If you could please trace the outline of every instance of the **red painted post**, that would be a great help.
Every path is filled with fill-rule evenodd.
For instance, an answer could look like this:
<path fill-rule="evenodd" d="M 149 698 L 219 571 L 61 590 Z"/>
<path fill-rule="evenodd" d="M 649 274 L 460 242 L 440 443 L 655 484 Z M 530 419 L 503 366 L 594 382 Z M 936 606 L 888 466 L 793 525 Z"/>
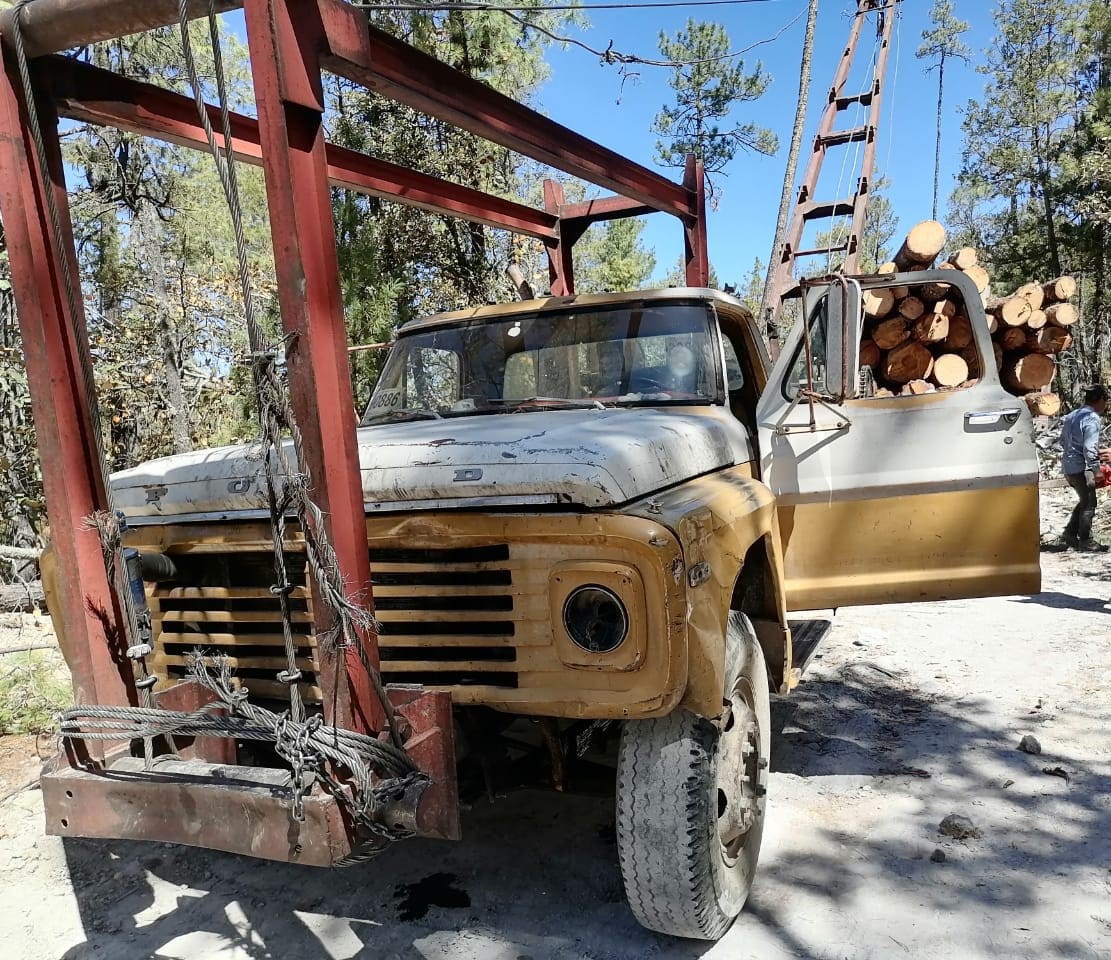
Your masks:
<path fill-rule="evenodd" d="M 39 102 L 39 112 L 50 170 L 43 172 L 26 118 L 26 104 L 13 54 L 5 47 L 0 102 L 0 204 L 12 274 L 20 279 L 13 287 L 19 317 L 56 569 L 58 619 L 65 627 L 63 643 L 77 702 L 116 705 L 136 702 L 130 668 L 125 656 L 126 636 L 122 618 L 106 572 L 98 534 L 84 523 L 90 515 L 108 506 L 85 382 L 91 382 L 85 324 L 78 288 L 75 314 L 70 313 L 61 259 L 67 257 L 74 284 L 79 282 L 55 113 L 50 103 Z M 45 191 L 53 190 L 64 236 L 54 237 Z M 103 752 L 91 744 L 88 751 L 100 757 Z"/>
<path fill-rule="evenodd" d="M 549 263 L 550 291 L 552 296 L 570 296 L 574 294 L 574 271 L 572 251 L 576 237 L 566 237 L 561 234 L 557 239 L 544 241 Z M 546 178 L 543 185 L 545 211 L 558 217 L 565 198 L 562 184 Z"/>
<path fill-rule="evenodd" d="M 291 399 L 304 438 L 307 466 L 313 481 L 312 495 L 326 516 L 327 527 L 350 598 L 373 610 L 365 521 L 344 318 L 331 207 L 323 125 L 323 101 L 318 54 L 323 40 L 314 0 L 246 0 L 245 9 L 283 329 L 290 339 L 287 354 Z M 385 716 L 354 647 L 319 651 L 325 717 L 329 723 L 364 732 L 382 730 Z M 375 669 L 378 663 L 377 637 L 370 631 L 358 638 Z M 314 603 L 318 630 L 326 628 L 329 622 L 321 602 Z"/>
<path fill-rule="evenodd" d="M 684 186 L 694 194 L 696 211 L 695 216 L 689 220 L 684 219 L 684 235 L 686 282 L 689 287 L 706 287 L 709 283 L 709 263 L 707 243 L 705 185 L 705 175 L 703 162 L 692 155 L 687 155 L 684 178 Z"/>

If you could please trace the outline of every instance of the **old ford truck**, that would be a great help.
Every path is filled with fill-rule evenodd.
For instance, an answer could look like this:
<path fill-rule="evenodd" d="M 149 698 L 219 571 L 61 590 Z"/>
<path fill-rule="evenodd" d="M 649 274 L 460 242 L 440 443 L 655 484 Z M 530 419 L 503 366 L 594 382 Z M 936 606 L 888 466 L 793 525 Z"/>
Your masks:
<path fill-rule="evenodd" d="M 718 938 L 740 911 L 752 883 L 767 809 L 771 736 L 769 695 L 790 693 L 806 663 L 812 624 L 801 612 L 855 605 L 1031 592 L 1039 588 L 1036 465 L 1029 412 L 999 384 L 979 294 L 957 270 L 836 280 L 807 286 L 801 322 L 772 366 L 753 316 L 737 299 L 709 289 L 553 298 L 471 309 L 407 323 L 399 332 L 357 431 L 383 678 L 450 690 L 456 714 L 473 728 L 499 716 L 536 718 L 566 732 L 593 721 L 620 721 L 616 810 L 618 848 L 628 901 L 640 922 L 656 930 L 689 937 Z M 279 701 L 287 689 L 274 678 L 283 661 L 261 464 L 249 447 L 230 447 L 155 460 L 114 476 L 115 500 L 128 517 L 130 546 L 171 558 L 173 575 L 147 584 L 154 629 L 153 669 L 163 690 L 186 678 L 192 648 L 225 654 L 252 697 Z M 878 396 L 856 353 L 866 321 L 860 298 L 878 287 L 949 283 L 972 323 L 981 376 L 963 388 L 914 396 Z M 295 530 L 288 546 L 306 703 L 319 703 L 310 595 Z"/>

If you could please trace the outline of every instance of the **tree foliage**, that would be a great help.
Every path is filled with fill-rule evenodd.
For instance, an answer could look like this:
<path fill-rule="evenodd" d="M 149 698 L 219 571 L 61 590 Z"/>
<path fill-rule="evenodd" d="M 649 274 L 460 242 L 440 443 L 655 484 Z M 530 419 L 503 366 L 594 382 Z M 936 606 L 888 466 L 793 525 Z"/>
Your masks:
<path fill-rule="evenodd" d="M 938 89 L 935 134 L 935 162 L 931 218 L 937 219 L 940 175 L 944 88 L 944 73 L 947 60 L 956 59 L 968 63 L 973 51 L 960 39 L 970 26 L 968 22 L 960 20 L 954 15 L 951 0 L 935 0 L 930 12 L 932 27 L 922 33 L 922 41 L 915 56 L 930 62 L 927 71 L 937 70 L 938 80 Z"/>
<path fill-rule="evenodd" d="M 1065 272 L 1079 278 L 1082 322 L 1074 327 L 1074 348 L 1061 359 L 1059 388 L 1074 397 L 1085 383 L 1108 378 L 1109 366 L 1108 221 L 1111 217 L 1111 77 L 1108 7 L 1099 0 L 1003 0 L 994 12 L 996 36 L 983 57 L 984 93 L 965 106 L 963 164 L 950 205 L 949 221 L 957 243 L 973 243 L 983 250 L 993 271 L 993 287 L 1004 292 L 1031 278 L 1049 279 Z"/>
<path fill-rule="evenodd" d="M 664 58 L 677 64 L 668 80 L 674 95 L 674 103 L 663 107 L 656 116 L 653 131 L 660 137 L 656 145 L 656 161 L 665 166 L 682 167 L 689 153 L 702 159 L 708 174 L 721 173 L 740 149 L 770 155 L 778 150 L 778 139 L 772 131 L 752 123 L 741 123 L 732 119 L 737 104 L 756 100 L 764 94 L 771 80 L 760 61 L 747 73 L 744 61 L 729 55 L 730 42 L 726 29 L 720 23 L 691 20 L 672 37 L 661 31 L 658 48 Z"/>

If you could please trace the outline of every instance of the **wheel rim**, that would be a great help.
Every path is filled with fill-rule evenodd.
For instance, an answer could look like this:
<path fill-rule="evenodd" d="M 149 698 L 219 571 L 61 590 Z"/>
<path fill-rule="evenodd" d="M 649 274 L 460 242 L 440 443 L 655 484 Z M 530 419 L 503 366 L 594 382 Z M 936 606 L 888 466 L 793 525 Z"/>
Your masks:
<path fill-rule="evenodd" d="M 743 851 L 746 843 L 761 820 L 764 808 L 763 798 L 766 792 L 767 760 L 762 754 L 760 733 L 751 686 L 745 678 L 740 678 L 731 693 L 719 740 L 715 794 L 717 816 L 716 829 L 722 857 L 728 866 L 733 866 Z"/>

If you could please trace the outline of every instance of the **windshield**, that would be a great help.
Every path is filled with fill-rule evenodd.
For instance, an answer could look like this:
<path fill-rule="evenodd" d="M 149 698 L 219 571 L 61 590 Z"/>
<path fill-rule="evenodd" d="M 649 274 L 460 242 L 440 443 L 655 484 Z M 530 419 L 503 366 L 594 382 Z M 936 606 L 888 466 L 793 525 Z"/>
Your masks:
<path fill-rule="evenodd" d="M 672 302 L 513 317 L 444 327 L 401 337 L 392 350 L 361 422 L 365 425 L 407 418 L 430 418 L 543 409 L 622 405 L 699 404 L 722 402 L 719 349 L 714 332 L 712 309 L 707 304 Z"/>

